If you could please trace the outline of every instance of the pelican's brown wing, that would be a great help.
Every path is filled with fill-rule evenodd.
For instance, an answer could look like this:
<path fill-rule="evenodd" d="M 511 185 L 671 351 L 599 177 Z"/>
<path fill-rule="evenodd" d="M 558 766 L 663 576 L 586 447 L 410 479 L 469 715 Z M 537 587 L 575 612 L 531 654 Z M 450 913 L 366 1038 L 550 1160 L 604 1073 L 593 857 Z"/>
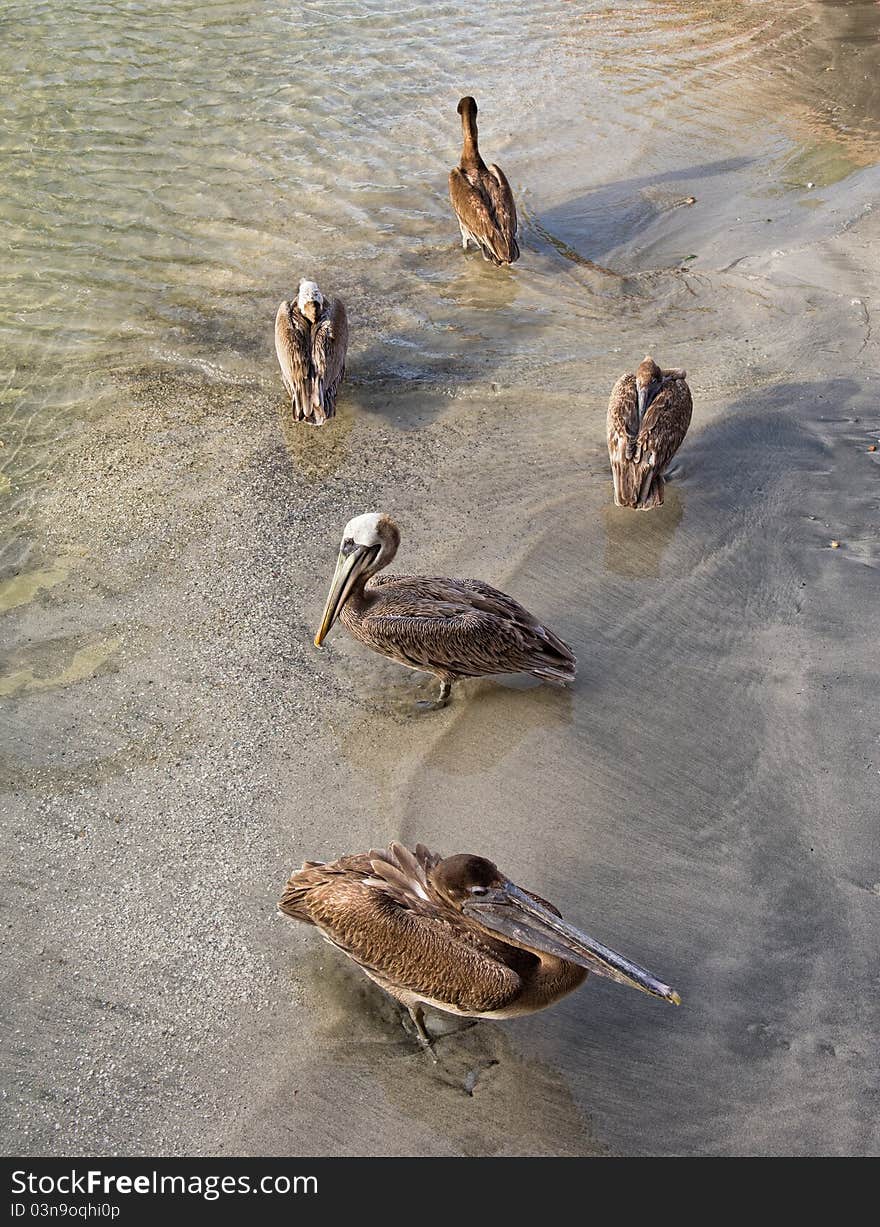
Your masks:
<path fill-rule="evenodd" d="M 490 198 L 499 238 L 504 242 L 507 254 L 502 257 L 507 263 L 512 263 L 519 258 L 520 253 L 516 238 L 518 222 L 514 198 L 508 181 L 502 170 L 495 164 L 490 164 L 489 175 L 485 177 L 484 187 Z"/>
<path fill-rule="evenodd" d="M 467 1013 L 484 1013 L 500 1009 L 519 994 L 521 977 L 492 951 L 492 942 L 484 939 L 451 908 L 401 891 L 399 881 L 389 885 L 381 874 L 385 867 L 397 868 L 406 858 L 380 853 L 370 853 L 322 866 L 309 865 L 292 875 L 279 907 L 288 914 L 317 926 L 325 937 L 366 970 L 386 989 L 397 996 L 426 998 Z M 406 877 L 407 868 L 398 871 Z"/>
<path fill-rule="evenodd" d="M 638 432 L 638 404 L 635 375 L 627 374 L 620 377 L 613 387 L 609 401 L 607 417 L 607 431 L 609 455 L 612 460 L 623 459 L 632 453 L 632 447 Z"/>
<path fill-rule="evenodd" d="M 642 452 L 638 445 L 639 422 L 636 377 L 630 373 L 620 377 L 612 389 L 607 414 L 607 442 L 614 488 L 615 505 L 635 508 L 640 505 L 639 500 L 648 466 L 643 462 Z"/>
<path fill-rule="evenodd" d="M 689 428 L 693 409 L 692 398 L 688 384 L 682 377 L 665 384 L 648 408 L 638 432 L 637 444 L 647 455 L 654 468 L 662 475 L 679 448 Z"/>
<path fill-rule="evenodd" d="M 311 417 L 310 324 L 297 310 L 295 304 L 285 301 L 278 308 L 275 323 L 275 347 L 285 387 L 291 398 L 297 420 Z"/>
<path fill-rule="evenodd" d="M 344 376 L 348 338 L 348 327 L 345 307 L 340 299 L 336 299 L 328 313 L 323 316 L 315 328 L 312 343 L 312 365 L 313 369 L 312 408 L 316 423 L 334 416 L 337 393 Z"/>
<path fill-rule="evenodd" d="M 375 596 L 359 624 L 357 635 L 381 652 L 415 667 L 453 678 L 524 672 L 561 684 L 574 678 L 576 661 L 570 648 L 511 597 L 478 580 L 463 580 L 434 577 L 388 576 L 372 580 Z"/>
<path fill-rule="evenodd" d="M 520 254 L 512 232 L 509 236 L 501 230 L 495 216 L 492 198 L 483 187 L 484 181 L 491 180 L 496 190 L 502 191 L 497 180 L 485 170 L 478 185 L 474 185 L 459 168 L 454 168 L 449 174 L 449 193 L 452 204 L 460 223 L 469 237 L 478 244 L 485 257 L 497 265 L 513 262 Z M 510 196 L 510 206 L 514 205 L 508 185 L 507 191 Z M 515 208 L 513 214 L 515 224 Z"/>

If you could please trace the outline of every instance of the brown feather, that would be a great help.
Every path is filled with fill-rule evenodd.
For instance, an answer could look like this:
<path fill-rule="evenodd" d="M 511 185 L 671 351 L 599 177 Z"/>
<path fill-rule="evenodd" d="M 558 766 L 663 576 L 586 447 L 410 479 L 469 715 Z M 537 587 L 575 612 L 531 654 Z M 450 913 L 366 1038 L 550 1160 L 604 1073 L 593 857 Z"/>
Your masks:
<path fill-rule="evenodd" d="M 332 304 L 330 311 L 321 316 L 314 327 L 312 344 L 313 366 L 312 407 L 316 422 L 334 416 L 338 389 L 344 377 L 348 340 L 348 328 L 346 312 L 342 300 L 336 299 Z"/>
<path fill-rule="evenodd" d="M 429 914 L 412 905 L 423 901 L 397 898 L 394 887 L 379 889 L 365 881 L 362 866 L 371 864 L 366 856 L 354 856 L 291 876 L 278 907 L 290 917 L 317 926 L 325 937 L 355 961 L 385 989 L 404 1001 L 415 993 L 447 1004 L 455 1011 L 480 1014 L 502 1008 L 521 990 L 520 975 L 496 956 L 503 944 L 484 938 L 453 911 L 436 908 Z M 379 865 L 393 872 L 395 856 L 386 853 Z"/>
<path fill-rule="evenodd" d="M 292 874 L 278 907 L 290 917 L 318 927 L 325 938 L 355 961 L 377 983 L 403 1003 L 428 1002 L 452 1012 L 475 1016 L 496 1013 L 509 1016 L 542 1008 L 579 985 L 587 977 L 584 969 L 547 955 L 539 959 L 534 953 L 499 939 L 479 927 L 444 900 L 431 883 L 427 873 L 443 860 L 420 843 L 413 852 L 393 842 L 386 851 L 343 857 L 329 864 L 316 864 Z M 437 901 L 430 904 L 409 890 L 406 883 L 416 880 Z M 375 881 L 365 869 L 380 872 L 381 878 Z"/>
<path fill-rule="evenodd" d="M 382 575 L 374 577 L 362 591 L 353 593 L 339 616 L 351 634 L 368 646 L 410 667 L 426 670 L 448 680 L 502 673 L 529 673 L 546 680 L 563 683 L 574 679 L 576 660 L 570 648 L 511 597 L 481 581 L 401 575 Z"/>
<path fill-rule="evenodd" d="M 640 509 L 662 506 L 664 499 L 664 473 L 684 439 L 691 420 L 693 408 L 691 394 L 682 370 L 662 371 L 663 385 L 648 407 L 639 424 L 636 377 L 630 373 L 621 377 L 612 390 L 607 413 L 607 441 L 614 485 L 614 497 L 616 505 Z"/>
<path fill-rule="evenodd" d="M 296 302 L 284 302 L 278 307 L 275 326 L 275 345 L 284 385 L 291 398 L 295 419 L 319 425 L 335 415 L 338 390 L 344 378 L 348 339 L 348 324 L 344 305 L 339 298 L 330 302 L 326 301 L 314 324 L 299 311 Z"/>
<path fill-rule="evenodd" d="M 449 174 L 449 195 L 465 241 L 472 240 L 480 249 L 485 259 L 497 265 L 510 264 L 519 259 L 520 251 L 516 240 L 517 218 L 514 197 L 508 181 L 498 165 L 486 166 L 479 152 L 476 123 L 476 104 L 470 99 L 463 99 L 459 106 L 463 127 L 463 147 L 459 165 Z M 472 103 L 472 108 L 464 107 L 465 102 Z"/>

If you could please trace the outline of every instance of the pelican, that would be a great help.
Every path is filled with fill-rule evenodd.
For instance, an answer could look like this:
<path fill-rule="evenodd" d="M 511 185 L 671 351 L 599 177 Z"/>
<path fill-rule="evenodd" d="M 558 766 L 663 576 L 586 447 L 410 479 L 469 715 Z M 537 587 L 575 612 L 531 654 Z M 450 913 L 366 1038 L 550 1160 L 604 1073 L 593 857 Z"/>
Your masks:
<path fill-rule="evenodd" d="M 574 678 L 576 662 L 571 649 L 511 597 L 481 581 L 402 575 L 377 576 L 396 556 L 400 540 L 399 528 L 390 517 L 382 513 L 365 513 L 347 522 L 315 645 L 319 648 L 338 616 L 354 637 L 376 651 L 408 667 L 434 674 L 442 684 L 437 702 L 418 705 L 431 708 L 446 706 L 455 679 L 505 673 L 528 673 L 561 686 Z"/>
<path fill-rule="evenodd" d="M 517 217 L 513 195 L 505 175 L 497 165 L 486 166 L 479 152 L 476 118 L 478 105 L 471 96 L 460 99 L 457 109 L 462 120 L 463 146 L 459 165 L 449 173 L 450 198 L 460 226 L 463 250 L 467 248 L 470 239 L 479 247 L 485 259 L 497 265 L 511 264 L 519 258 L 520 252 L 516 241 Z"/>
<path fill-rule="evenodd" d="M 316 425 L 321 425 L 335 414 L 337 392 L 344 377 L 348 335 L 348 324 L 344 305 L 339 298 L 328 302 L 314 281 L 300 280 L 296 303 L 285 301 L 279 305 L 275 322 L 275 345 L 285 387 L 291 398 L 295 418 Z"/>
<path fill-rule="evenodd" d="M 650 356 L 646 356 L 635 373 L 622 375 L 612 389 L 607 416 L 608 447 L 614 485 L 615 505 L 639 509 L 658 507 L 664 503 L 664 480 L 669 464 L 683 441 L 692 417 L 692 399 L 684 369 L 662 370 Z"/>
<path fill-rule="evenodd" d="M 424 1006 L 467 1018 L 505 1019 L 531 1013 L 551 1005 L 581 985 L 591 972 L 679 1005 L 680 994 L 649 972 L 566 922 L 552 904 L 513 883 L 489 860 L 477 855 L 457 854 L 444 858 L 418 843 L 414 852 L 393 841 L 387 850 L 344 856 L 330 864 L 308 861 L 290 876 L 278 907 L 284 915 L 317 927 L 324 938 L 358 964 L 367 976 L 408 1009 L 421 1043 L 430 1051 L 431 1041 L 424 1024 Z"/>

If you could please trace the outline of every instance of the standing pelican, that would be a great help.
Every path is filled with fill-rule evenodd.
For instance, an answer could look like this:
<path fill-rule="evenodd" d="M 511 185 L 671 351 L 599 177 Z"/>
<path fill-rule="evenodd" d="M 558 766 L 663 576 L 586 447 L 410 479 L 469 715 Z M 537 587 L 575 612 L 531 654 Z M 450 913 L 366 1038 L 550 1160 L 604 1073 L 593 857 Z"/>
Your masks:
<path fill-rule="evenodd" d="M 438 702 L 419 706 L 442 707 L 449 701 L 452 682 L 459 678 L 505 673 L 526 673 L 562 685 L 574 678 L 576 661 L 569 647 L 508 595 L 481 581 L 401 575 L 376 576 L 396 556 L 400 540 L 399 530 L 389 515 L 368 512 L 351 520 L 345 527 L 333 578 L 315 643 L 319 647 L 338 616 L 353 636 L 371 648 L 411 668 L 432 673 L 441 681 Z"/>
<path fill-rule="evenodd" d="M 414 853 L 393 841 L 387 850 L 344 856 L 333 863 L 307 862 L 290 876 L 278 908 L 287 916 L 317 926 L 324 938 L 354 960 L 372 980 L 408 1008 L 422 1045 L 431 1048 L 422 1013 L 425 1006 L 464 1017 L 504 1019 L 541 1010 L 580 986 L 591 972 L 680 1005 L 680 995 L 654 975 L 565 922 L 556 907 L 507 879 L 491 861 L 477 855 L 459 854 L 443 858 L 418 843 Z"/>
<path fill-rule="evenodd" d="M 335 414 L 337 392 L 344 377 L 348 335 L 348 325 L 344 305 L 339 298 L 328 302 L 315 282 L 300 280 L 296 303 L 283 301 L 277 311 L 275 325 L 275 345 L 285 387 L 291 397 L 295 418 L 320 426 Z"/>
<path fill-rule="evenodd" d="M 520 252 L 516 241 L 517 217 L 512 191 L 504 174 L 497 165 L 486 166 L 479 152 L 476 117 L 477 105 L 472 96 L 461 98 L 457 109 L 462 119 L 463 145 L 459 166 L 451 171 L 449 177 L 450 198 L 459 222 L 463 247 L 466 251 L 470 239 L 480 248 L 485 259 L 497 265 L 510 264 L 519 258 Z"/>
<path fill-rule="evenodd" d="M 615 505 L 641 509 L 663 506 L 665 478 L 668 466 L 684 439 L 692 417 L 692 399 L 684 369 L 661 370 L 651 356 L 646 356 L 635 373 L 622 375 L 612 389 L 607 416 L 608 448 L 614 484 Z"/>

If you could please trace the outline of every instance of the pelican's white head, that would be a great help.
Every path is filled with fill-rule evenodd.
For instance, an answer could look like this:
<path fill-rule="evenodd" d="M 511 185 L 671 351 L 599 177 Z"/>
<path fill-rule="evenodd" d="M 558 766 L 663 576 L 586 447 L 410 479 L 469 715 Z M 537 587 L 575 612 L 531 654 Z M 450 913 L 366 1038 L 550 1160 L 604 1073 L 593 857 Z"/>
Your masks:
<path fill-rule="evenodd" d="M 315 644 L 320 645 L 353 591 L 362 591 L 367 579 L 389 564 L 398 550 L 400 534 L 395 522 L 384 513 L 365 513 L 350 520 L 345 527 L 335 570 Z"/>
<path fill-rule="evenodd" d="M 345 527 L 339 552 L 346 555 L 356 551 L 370 554 L 370 560 L 365 569 L 368 574 L 372 574 L 388 565 L 397 552 L 400 541 L 400 532 L 394 520 L 385 513 L 374 512 L 362 514 L 350 520 Z"/>
<path fill-rule="evenodd" d="M 299 282 L 297 304 L 299 311 L 314 323 L 323 308 L 324 300 L 322 293 L 316 283 L 304 279 Z"/>
<path fill-rule="evenodd" d="M 380 542 L 379 529 L 381 521 L 386 518 L 383 513 L 365 513 L 351 519 L 346 525 L 343 534 L 343 541 L 350 540 L 357 545 L 371 546 Z"/>

